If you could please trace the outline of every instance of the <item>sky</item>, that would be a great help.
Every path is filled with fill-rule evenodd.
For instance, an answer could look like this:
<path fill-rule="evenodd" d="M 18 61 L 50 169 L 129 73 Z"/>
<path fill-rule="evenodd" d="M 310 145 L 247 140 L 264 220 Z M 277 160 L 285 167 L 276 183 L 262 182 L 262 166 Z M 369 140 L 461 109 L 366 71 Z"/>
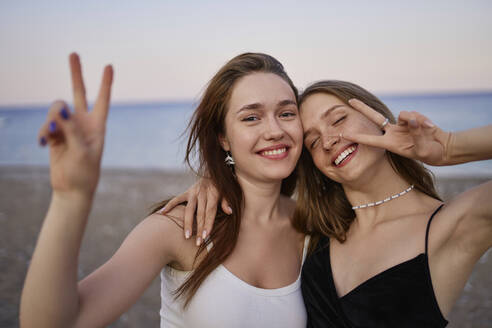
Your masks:
<path fill-rule="evenodd" d="M 27 0 L 23 1 L 3 0 L 0 5 L 0 105 L 45 104 L 57 99 L 72 100 L 67 56 L 74 51 L 81 56 L 89 101 L 96 97 L 103 66 L 111 62 L 115 71 L 113 102 L 167 101 L 196 100 L 212 76 L 223 64 L 236 55 L 248 51 L 269 53 L 281 61 L 296 85 L 302 89 L 315 80 L 338 79 L 352 81 L 378 94 L 486 91 L 492 90 L 492 1 L 440 1 L 309 1 L 164 1 L 91 0 L 77 1 Z"/>

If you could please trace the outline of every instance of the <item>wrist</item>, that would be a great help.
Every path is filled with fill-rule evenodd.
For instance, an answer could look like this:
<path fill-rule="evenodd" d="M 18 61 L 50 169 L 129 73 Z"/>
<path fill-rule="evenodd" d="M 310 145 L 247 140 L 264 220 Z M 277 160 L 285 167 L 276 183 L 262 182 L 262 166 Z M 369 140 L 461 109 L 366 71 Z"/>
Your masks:
<path fill-rule="evenodd" d="M 451 165 L 455 163 L 456 161 L 456 152 L 454 148 L 455 139 L 456 137 L 454 133 L 450 132 L 446 132 L 446 140 L 444 144 L 444 156 L 442 165 Z"/>

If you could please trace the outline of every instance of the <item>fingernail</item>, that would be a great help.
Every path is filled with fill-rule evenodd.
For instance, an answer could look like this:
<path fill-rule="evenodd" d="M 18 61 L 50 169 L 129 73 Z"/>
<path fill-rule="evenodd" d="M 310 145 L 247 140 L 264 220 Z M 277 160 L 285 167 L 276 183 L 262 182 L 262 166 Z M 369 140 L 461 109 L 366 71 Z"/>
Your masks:
<path fill-rule="evenodd" d="M 233 211 L 231 207 L 230 206 L 226 207 L 228 208 L 229 214 L 232 214 Z"/>
<path fill-rule="evenodd" d="M 46 146 L 47 142 L 46 138 L 44 136 L 42 137 L 41 137 L 39 141 L 41 146 Z"/>
<path fill-rule="evenodd" d="M 56 131 L 56 123 L 55 121 L 51 121 L 49 125 L 49 132 L 53 133 L 54 132 Z"/>
<path fill-rule="evenodd" d="M 200 246 L 201 242 L 201 237 L 197 237 L 196 242 L 196 246 Z"/>
<path fill-rule="evenodd" d="M 190 232 L 191 231 L 187 230 L 185 232 L 185 238 L 188 239 L 190 238 Z"/>
<path fill-rule="evenodd" d="M 207 235 L 207 231 L 205 229 L 202 234 L 202 239 L 205 240 Z"/>
<path fill-rule="evenodd" d="M 68 120 L 69 118 L 69 114 L 68 110 L 64 107 L 63 107 L 60 112 L 61 117 L 65 120 Z"/>
<path fill-rule="evenodd" d="M 429 120 L 425 120 L 423 124 L 427 127 L 432 128 L 436 126 Z"/>
<path fill-rule="evenodd" d="M 418 126 L 418 124 L 416 120 L 415 119 L 411 119 L 409 122 L 410 126 L 414 128 L 417 128 Z"/>

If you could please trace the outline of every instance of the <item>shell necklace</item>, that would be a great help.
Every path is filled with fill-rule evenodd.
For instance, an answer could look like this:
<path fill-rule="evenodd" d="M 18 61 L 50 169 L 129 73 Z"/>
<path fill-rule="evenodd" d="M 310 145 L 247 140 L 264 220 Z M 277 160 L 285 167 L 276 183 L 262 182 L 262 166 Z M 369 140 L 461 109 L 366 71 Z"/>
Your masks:
<path fill-rule="evenodd" d="M 355 206 L 352 207 L 353 210 L 371 207 L 383 204 L 399 197 L 411 191 L 414 187 L 414 185 L 411 185 L 411 186 L 401 192 L 388 197 L 383 200 L 378 201 L 361 205 Z"/>

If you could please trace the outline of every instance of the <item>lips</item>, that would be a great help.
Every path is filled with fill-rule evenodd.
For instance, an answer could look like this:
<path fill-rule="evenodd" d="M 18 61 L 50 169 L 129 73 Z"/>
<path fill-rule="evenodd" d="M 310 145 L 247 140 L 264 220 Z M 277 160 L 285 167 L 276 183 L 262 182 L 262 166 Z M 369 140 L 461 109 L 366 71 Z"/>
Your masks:
<path fill-rule="evenodd" d="M 355 154 L 356 153 L 358 148 L 358 144 L 354 143 L 348 145 L 339 151 L 337 155 L 332 158 L 332 162 L 335 167 L 341 167 L 345 165 Z"/>
<path fill-rule="evenodd" d="M 260 156 L 271 159 L 281 159 L 286 157 L 288 153 L 288 151 L 290 147 L 286 145 L 282 144 L 283 145 L 277 145 L 270 147 L 264 148 L 257 152 Z"/>

